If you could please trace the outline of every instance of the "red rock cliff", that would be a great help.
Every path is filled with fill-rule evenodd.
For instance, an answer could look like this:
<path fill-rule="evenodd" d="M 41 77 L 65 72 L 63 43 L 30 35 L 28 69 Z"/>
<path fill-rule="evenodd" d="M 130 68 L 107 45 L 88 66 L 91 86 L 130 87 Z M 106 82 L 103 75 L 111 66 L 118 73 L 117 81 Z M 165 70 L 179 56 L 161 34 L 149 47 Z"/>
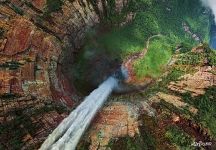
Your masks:
<path fill-rule="evenodd" d="M 61 102 L 69 108 L 73 107 L 76 100 L 76 95 L 75 88 L 71 85 L 67 76 L 62 73 L 62 69 L 67 61 L 73 62 L 73 54 L 82 46 L 86 31 L 100 22 L 100 20 L 106 11 L 106 7 L 101 7 L 103 2 L 99 0 L 97 4 L 93 5 L 87 1 L 83 1 L 77 0 L 73 1 L 67 0 L 63 2 L 59 8 L 51 11 L 49 9 L 50 1 L 46 0 L 29 0 L 25 1 L 19 0 L 2 0 L 0 3 L 0 123 L 7 124 L 16 121 L 17 115 L 17 111 L 19 111 L 18 116 L 25 116 L 30 119 L 21 122 L 21 125 L 15 127 L 17 131 L 27 131 L 26 135 L 20 137 L 26 144 L 34 145 L 43 141 L 42 137 L 46 137 L 49 132 L 59 123 L 65 114 L 54 110 L 50 111 L 50 108 L 56 108 L 52 101 Z M 30 121 L 36 127 L 37 132 L 33 133 L 29 132 L 28 127 L 24 123 Z M 6 143 L 12 139 L 9 139 L 3 135 L 1 138 L 5 148 L 12 149 L 11 145 Z M 126 2 L 127 1 L 121 1 L 115 4 L 119 11 Z M 47 111 L 35 116 L 33 112 L 41 112 L 41 108 Z M 9 135 L 12 137 L 16 135 Z"/>

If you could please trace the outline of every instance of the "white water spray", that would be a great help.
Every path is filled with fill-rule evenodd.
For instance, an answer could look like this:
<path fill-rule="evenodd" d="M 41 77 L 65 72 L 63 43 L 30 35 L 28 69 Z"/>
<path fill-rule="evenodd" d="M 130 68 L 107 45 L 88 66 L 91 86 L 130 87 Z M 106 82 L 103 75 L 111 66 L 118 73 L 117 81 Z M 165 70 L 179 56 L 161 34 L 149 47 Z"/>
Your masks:
<path fill-rule="evenodd" d="M 90 123 L 93 118 L 97 112 L 102 106 L 104 104 L 108 97 L 111 93 L 118 85 L 118 79 L 117 79 L 113 77 L 110 77 L 105 81 L 96 89 L 88 96 L 85 99 L 74 111 L 72 111 L 70 115 L 62 121 L 58 127 L 51 133 L 45 141 L 40 148 L 40 150 L 74 150 L 80 139 L 84 131 L 86 130 Z"/>
<path fill-rule="evenodd" d="M 211 9 L 215 17 L 215 24 L 216 22 L 216 0 L 201 0 L 201 1 L 205 7 L 207 7 Z"/>

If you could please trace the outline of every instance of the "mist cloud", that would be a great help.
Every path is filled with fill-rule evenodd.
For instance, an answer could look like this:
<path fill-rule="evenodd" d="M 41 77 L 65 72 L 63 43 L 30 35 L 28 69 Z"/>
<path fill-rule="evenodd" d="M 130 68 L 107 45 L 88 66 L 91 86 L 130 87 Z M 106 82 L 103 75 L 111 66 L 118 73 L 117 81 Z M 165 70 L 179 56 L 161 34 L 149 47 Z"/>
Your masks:
<path fill-rule="evenodd" d="M 201 1 L 205 7 L 207 7 L 211 9 L 215 17 L 215 24 L 216 22 L 216 0 L 201 0 Z"/>

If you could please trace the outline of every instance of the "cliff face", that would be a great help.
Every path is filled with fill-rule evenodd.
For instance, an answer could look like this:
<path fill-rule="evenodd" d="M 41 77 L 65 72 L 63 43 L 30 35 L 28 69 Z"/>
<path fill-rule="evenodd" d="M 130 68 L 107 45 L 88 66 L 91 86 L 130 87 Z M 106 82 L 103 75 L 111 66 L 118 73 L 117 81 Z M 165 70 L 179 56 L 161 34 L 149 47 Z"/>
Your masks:
<path fill-rule="evenodd" d="M 176 142 L 179 140 L 184 142 L 183 147 L 191 147 L 192 140 L 197 142 L 202 141 L 207 142 L 211 142 L 211 146 L 205 146 L 205 148 L 215 149 L 216 146 L 215 137 L 216 128 L 210 125 L 214 124 L 211 117 L 215 112 L 215 108 L 214 104 L 216 83 L 215 65 L 212 60 L 208 58 L 204 49 L 202 46 L 192 49 L 192 52 L 177 54 L 179 53 L 174 54 L 171 62 L 167 67 L 167 71 L 160 79 L 143 91 L 138 94 L 136 93 L 131 93 L 119 96 L 114 96 L 108 101 L 112 101 L 99 112 L 92 124 L 83 141 L 80 145 L 81 149 L 86 141 L 89 145 L 89 149 L 95 150 L 98 149 L 119 149 L 123 150 L 128 148 L 135 149 L 178 149 L 182 145 Z M 187 134 L 186 139 L 183 139 L 183 134 Z M 179 134 L 174 132 L 177 132 L 171 130 L 180 130 Z M 215 53 L 214 53 L 214 60 L 216 57 Z M 170 142 L 175 144 L 170 144 Z"/>
<path fill-rule="evenodd" d="M 109 17 L 111 8 L 118 16 L 128 3 L 128 0 L 116 0 L 111 5 L 109 0 L 67 0 L 63 1 L 59 0 L 0 0 L 0 125 L 0 149 L 37 149 L 51 132 L 68 114 L 66 107 L 61 107 L 61 103 L 69 108 L 75 107 L 79 99 L 76 90 L 71 81 L 72 77 L 67 75 L 67 71 L 75 61 L 74 55 L 79 52 L 82 47 L 85 40 L 86 33 Z M 130 144 L 130 139 L 134 138 L 135 146 L 142 144 L 141 149 L 145 146 L 154 147 L 150 141 L 153 139 L 149 131 L 154 131 L 153 135 L 157 148 L 161 149 L 161 143 L 167 143 L 163 136 L 165 135 L 166 129 L 169 125 L 183 126 L 188 134 L 192 131 L 196 132 L 192 135 L 198 140 L 205 135 L 212 138 L 212 133 L 215 133 L 215 128 L 211 126 L 210 130 L 199 126 L 199 122 L 209 122 L 216 119 L 206 116 L 207 120 L 203 119 L 203 115 L 211 114 L 215 107 L 208 111 L 202 109 L 202 105 L 207 105 L 211 103 L 203 98 L 210 97 L 211 100 L 215 99 L 215 66 L 209 63 L 205 56 L 201 64 L 191 64 L 190 59 L 186 63 L 176 64 L 176 58 L 183 60 L 179 54 L 173 56 L 172 65 L 168 65 L 167 76 L 157 81 L 147 89 L 137 94 L 131 93 L 124 95 L 111 97 L 111 102 L 95 118 L 89 132 L 86 133 L 86 139 L 91 149 L 105 149 L 108 147 L 119 149 L 124 145 Z M 153 115 L 156 111 L 158 122 L 156 125 L 144 117 L 143 114 Z M 133 19 L 134 14 L 129 13 L 119 25 L 125 25 L 127 21 Z M 195 115 L 200 119 L 198 123 L 192 119 L 185 119 L 188 111 L 192 113 L 191 118 Z M 194 58 L 197 53 L 203 53 L 203 49 L 194 49 Z M 121 137 L 127 137 L 128 143 L 122 144 Z M 198 129 L 204 129 L 203 133 L 196 133 Z M 143 132 L 142 125 L 144 124 L 148 126 Z M 175 149 L 168 144 L 164 148 Z M 194 102 L 189 103 L 187 99 L 194 99 Z M 81 142 L 80 149 L 84 149 L 82 143 L 86 141 Z M 199 104 L 200 99 L 205 102 Z M 107 56 L 100 55 L 101 59 Z M 167 13 L 171 10 L 167 7 Z M 209 91 L 205 89 L 210 87 Z"/>
<path fill-rule="evenodd" d="M 57 13 L 51 16 L 49 22 L 44 19 L 39 21 L 37 20 L 43 12 L 46 2 L 44 1 L 35 1 L 27 5 L 27 2 L 15 1 L 7 1 L 1 5 L 1 30 L 3 33 L 1 40 L 0 60 L 1 64 L 1 85 L 0 94 L 15 94 L 23 96 L 28 95 L 33 95 L 39 97 L 51 98 L 52 95 L 55 100 L 59 99 L 71 108 L 73 102 L 70 97 L 72 92 L 71 87 L 67 83 L 66 78 L 61 74 L 60 65 L 56 65 L 59 61 L 60 55 L 62 52 L 63 47 L 66 47 L 61 42 L 68 43 L 75 43 L 80 40 L 88 26 L 93 25 L 93 22 L 91 16 L 97 16 L 93 13 L 89 13 L 85 14 L 82 10 L 91 11 L 88 9 L 82 9 L 82 6 L 75 2 L 74 3 L 66 2 L 63 6 L 62 12 Z M 76 47 L 79 45 L 67 44 L 72 48 Z M 16 10 L 22 12 L 23 16 L 17 14 Z M 54 90 L 55 96 L 50 92 Z M 79 12 L 80 9 L 83 12 Z"/>
<path fill-rule="evenodd" d="M 67 78 L 62 74 L 61 70 L 65 67 L 63 63 L 73 63 L 73 54 L 82 46 L 84 37 L 87 30 L 100 22 L 106 11 L 106 3 L 101 1 L 95 4 L 88 1 L 65 1 L 64 3 L 59 0 L 55 0 L 55 6 L 52 6 L 52 2 L 44 0 L 24 1 L 11 0 L 1 2 L 0 10 L 1 14 L 0 27 L 1 31 L 0 48 L 0 61 L 1 67 L 0 90 L 0 94 L 15 94 L 23 96 L 30 94 L 39 97 L 45 97 L 52 98 L 56 100 L 60 99 L 64 103 L 69 107 L 73 107 L 73 99 L 74 89 L 72 85 L 68 85 Z M 116 1 L 116 10 L 120 11 L 126 2 L 124 1 Z"/>
<path fill-rule="evenodd" d="M 103 18 L 106 12 L 107 2 L 101 1 L 94 3 L 87 1 L 74 0 L 76 1 L 67 0 L 63 2 L 60 0 L 29 0 L 25 1 L 17 0 L 2 0 L 0 3 L 0 99 L 1 103 L 0 108 L 0 122 L 6 125 L 14 122 L 20 115 L 28 118 L 32 125 L 37 127 L 34 134 L 30 132 L 28 128 L 22 123 L 21 127 L 15 126 L 16 130 L 25 128 L 27 132 L 27 136 L 19 135 L 16 136 L 22 140 L 31 145 L 33 141 L 37 141 L 32 145 L 42 142 L 41 137 L 46 137 L 50 129 L 54 128 L 65 115 L 65 113 L 56 111 L 56 107 L 52 101 L 60 102 L 70 108 L 73 107 L 77 99 L 75 89 L 62 70 L 66 70 L 74 60 L 74 53 L 77 53 L 82 45 L 85 37 L 85 33 L 91 28 L 98 24 Z M 126 1 L 120 0 L 115 3 L 116 11 L 121 11 Z M 3 143 L 12 139 L 7 139 L 4 135 L 8 134 L 7 130 L 1 135 Z M 34 115 L 34 113 L 48 108 L 53 108 L 45 112 Z M 13 148 L 10 145 L 4 144 L 5 148 Z M 19 110 L 22 114 L 13 114 Z M 33 113 L 26 114 L 26 110 Z"/>

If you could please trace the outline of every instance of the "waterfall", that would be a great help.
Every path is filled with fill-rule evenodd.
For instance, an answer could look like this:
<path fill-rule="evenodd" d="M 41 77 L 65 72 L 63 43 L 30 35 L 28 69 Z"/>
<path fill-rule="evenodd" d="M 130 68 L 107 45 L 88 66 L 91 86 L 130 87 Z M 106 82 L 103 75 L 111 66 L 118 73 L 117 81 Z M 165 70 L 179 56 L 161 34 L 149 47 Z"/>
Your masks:
<path fill-rule="evenodd" d="M 71 112 L 69 116 L 63 120 L 60 124 L 48 137 L 45 141 L 40 148 L 40 150 L 74 150 L 79 141 L 79 140 L 84 132 L 87 128 L 99 109 L 100 109 L 105 102 L 112 91 L 116 88 L 118 84 L 118 80 L 117 78 L 113 76 L 114 77 L 110 77 L 106 80 L 96 89 L 87 96 L 84 100 L 75 110 Z"/>

